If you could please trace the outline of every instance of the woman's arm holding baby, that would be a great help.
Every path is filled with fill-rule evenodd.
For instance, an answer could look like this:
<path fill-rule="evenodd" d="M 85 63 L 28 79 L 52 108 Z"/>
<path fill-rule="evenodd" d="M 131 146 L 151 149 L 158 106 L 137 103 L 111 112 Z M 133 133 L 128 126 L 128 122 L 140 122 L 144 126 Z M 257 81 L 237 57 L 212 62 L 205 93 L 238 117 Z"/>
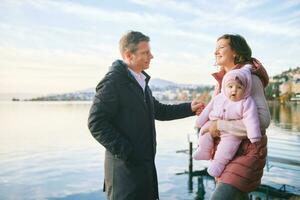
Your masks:
<path fill-rule="evenodd" d="M 262 83 L 258 77 L 254 75 L 252 75 L 252 84 L 251 95 L 254 100 L 258 110 L 259 121 L 260 123 L 260 128 L 264 130 L 265 129 L 269 126 L 270 122 L 270 114 L 267 102 L 265 96 Z M 238 136 L 236 137 L 246 138 L 247 136 L 246 128 L 242 120 L 235 120 L 231 121 L 223 120 L 216 120 L 211 122 L 211 127 L 210 125 L 209 131 L 212 135 L 214 137 L 218 136 L 219 131 L 223 131 Z"/>

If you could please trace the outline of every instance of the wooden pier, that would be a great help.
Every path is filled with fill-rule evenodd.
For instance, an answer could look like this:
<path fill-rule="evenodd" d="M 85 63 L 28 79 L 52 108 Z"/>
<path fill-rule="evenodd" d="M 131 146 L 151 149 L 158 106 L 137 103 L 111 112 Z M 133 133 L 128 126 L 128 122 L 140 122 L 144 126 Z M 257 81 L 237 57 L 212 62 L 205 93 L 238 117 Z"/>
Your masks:
<path fill-rule="evenodd" d="M 295 148 L 297 152 L 289 153 L 290 156 L 283 157 L 284 153 L 285 145 L 291 145 L 285 141 L 280 140 L 281 144 L 276 148 L 270 151 L 272 153 L 268 156 L 267 160 L 266 169 L 267 171 L 274 167 L 281 167 L 281 165 L 291 166 L 290 167 L 295 170 L 299 170 L 300 174 L 300 158 L 299 151 Z M 182 173 L 178 173 L 175 175 L 188 174 L 188 187 L 190 191 L 193 191 L 193 177 L 197 177 L 198 183 L 198 189 L 197 194 L 200 193 L 200 198 L 198 197 L 196 199 L 204 199 L 205 189 L 203 185 L 203 177 L 214 180 L 214 178 L 210 176 L 207 172 L 206 168 L 199 170 L 193 170 L 193 161 L 192 154 L 194 150 L 193 147 L 193 142 L 188 141 L 188 149 L 176 151 L 176 153 L 183 153 L 188 154 L 188 160 L 189 158 L 188 166 L 188 170 Z M 272 197 L 283 199 L 291 199 L 300 200 L 300 196 L 292 193 L 287 190 L 288 185 L 283 184 L 278 188 L 274 187 L 270 185 L 262 184 L 257 190 L 249 194 L 250 199 L 254 199 L 258 200 L 263 197 L 258 194 L 265 194 L 265 198 L 268 199 Z M 298 147 L 298 145 L 300 150 L 300 144 L 293 143 Z M 275 153 L 282 150 L 282 154 Z M 300 184 L 295 187 L 299 187 L 300 192 Z M 272 145 L 272 138 L 270 141 Z M 293 155 L 297 155 L 296 157 Z"/>

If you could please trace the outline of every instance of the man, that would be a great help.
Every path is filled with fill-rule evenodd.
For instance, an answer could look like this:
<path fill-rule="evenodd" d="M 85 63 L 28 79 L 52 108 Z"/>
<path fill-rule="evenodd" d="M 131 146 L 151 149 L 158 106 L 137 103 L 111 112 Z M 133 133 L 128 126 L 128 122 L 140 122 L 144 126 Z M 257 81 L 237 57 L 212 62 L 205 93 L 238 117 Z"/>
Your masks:
<path fill-rule="evenodd" d="M 158 199 L 158 190 L 157 175 L 154 161 L 156 150 L 156 138 L 155 123 L 154 119 L 161 120 L 169 120 L 182 118 L 194 115 L 194 112 L 201 110 L 203 105 L 195 101 L 191 103 L 184 103 L 177 105 L 165 105 L 160 103 L 154 98 L 148 85 L 150 76 L 143 71 L 149 68 L 150 62 L 153 57 L 150 50 L 149 37 L 139 32 L 130 31 L 121 38 L 120 43 L 120 50 L 123 60 L 118 60 L 113 63 L 109 71 L 101 81 L 96 88 L 96 94 L 90 112 L 88 122 L 88 126 L 95 139 L 106 148 L 105 157 L 105 174 L 104 189 L 107 194 L 107 198 L 111 200 L 151 200 Z"/>

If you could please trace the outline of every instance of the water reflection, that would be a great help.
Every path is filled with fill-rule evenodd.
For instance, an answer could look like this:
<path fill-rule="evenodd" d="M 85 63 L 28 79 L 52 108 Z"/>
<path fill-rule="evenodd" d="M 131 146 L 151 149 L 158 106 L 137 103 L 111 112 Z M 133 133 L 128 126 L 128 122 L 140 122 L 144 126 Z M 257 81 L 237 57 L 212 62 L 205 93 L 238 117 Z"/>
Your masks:
<path fill-rule="evenodd" d="M 87 128 L 86 122 L 90 104 L 74 102 L 0 102 L 0 119 L 1 123 L 0 144 L 0 199 L 22 199 L 26 200 L 37 199 L 61 200 L 94 199 L 105 199 L 105 195 L 101 190 L 103 182 L 103 161 L 104 149 L 92 137 Z M 179 154 L 175 151 L 188 148 L 188 139 L 187 134 L 192 134 L 195 118 L 187 118 L 179 120 L 162 122 L 156 121 L 158 148 L 156 162 L 158 171 L 160 195 L 162 200 L 177 199 L 208 199 L 215 188 L 214 180 L 207 176 L 199 176 L 189 177 L 187 173 L 180 176 L 173 175 L 188 170 L 188 158 L 186 154 Z M 269 155 L 298 158 L 300 139 L 300 105 L 285 105 L 269 104 L 273 122 L 277 127 L 271 125 L 268 130 L 270 148 Z M 264 173 L 263 183 L 279 188 L 284 184 L 289 187 L 286 188 L 300 195 L 300 182 L 299 171 L 279 167 L 274 165 L 269 171 Z M 194 170 L 200 170 L 207 166 L 209 162 L 194 162 Z M 257 193 L 251 193 L 254 197 Z"/>
<path fill-rule="evenodd" d="M 188 177 L 188 189 L 189 193 L 194 193 L 194 200 L 203 200 L 208 199 L 211 195 L 211 191 L 208 190 L 214 190 L 216 185 L 214 178 L 208 175 L 193 175 L 189 174 Z M 193 176 L 195 180 L 196 178 L 196 183 L 193 183 Z M 197 171 L 200 172 L 201 174 L 201 171 Z M 210 187 L 207 186 L 209 185 Z M 202 172 L 204 172 L 203 170 Z"/>
<path fill-rule="evenodd" d="M 300 104 L 279 104 L 276 102 L 270 102 L 269 105 L 272 121 L 273 121 L 275 125 L 281 128 L 290 130 L 298 132 L 300 131 Z"/>

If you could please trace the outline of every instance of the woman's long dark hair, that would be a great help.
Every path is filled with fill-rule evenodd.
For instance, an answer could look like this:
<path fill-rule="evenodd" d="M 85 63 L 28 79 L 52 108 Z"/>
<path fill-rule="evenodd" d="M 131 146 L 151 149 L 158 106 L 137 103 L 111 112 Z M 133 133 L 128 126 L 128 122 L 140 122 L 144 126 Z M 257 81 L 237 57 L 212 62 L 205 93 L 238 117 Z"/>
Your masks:
<path fill-rule="evenodd" d="M 235 34 L 236 35 L 230 34 L 224 34 L 224 35 L 218 38 L 218 42 L 221 39 L 225 39 L 229 40 L 229 44 L 232 50 L 234 50 L 237 55 L 236 56 L 234 60 L 234 64 L 244 64 L 250 61 L 251 61 L 252 52 L 251 49 L 246 41 L 241 35 Z"/>

